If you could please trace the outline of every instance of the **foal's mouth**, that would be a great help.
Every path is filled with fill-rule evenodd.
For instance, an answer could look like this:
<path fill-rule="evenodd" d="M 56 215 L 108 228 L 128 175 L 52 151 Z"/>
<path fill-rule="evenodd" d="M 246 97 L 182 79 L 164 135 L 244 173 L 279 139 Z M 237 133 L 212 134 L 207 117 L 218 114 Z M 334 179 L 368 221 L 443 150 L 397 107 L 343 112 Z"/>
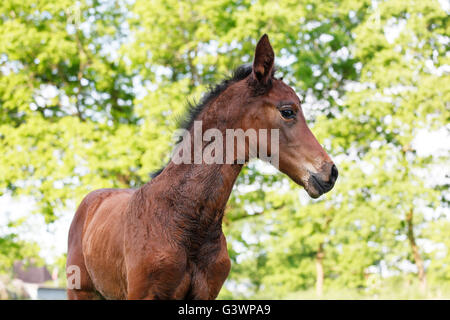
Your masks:
<path fill-rule="evenodd" d="M 309 172 L 309 177 L 307 185 L 305 189 L 312 198 L 317 198 L 325 193 L 329 192 L 334 186 L 335 182 L 336 181 L 330 182 L 326 182 L 321 179 L 318 175 L 311 172 Z"/>

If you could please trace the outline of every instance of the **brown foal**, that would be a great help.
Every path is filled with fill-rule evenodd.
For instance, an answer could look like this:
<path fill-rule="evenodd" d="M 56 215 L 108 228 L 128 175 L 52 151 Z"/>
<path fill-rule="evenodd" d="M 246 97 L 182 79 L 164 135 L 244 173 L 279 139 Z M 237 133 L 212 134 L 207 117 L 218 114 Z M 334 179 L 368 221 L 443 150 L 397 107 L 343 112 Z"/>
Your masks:
<path fill-rule="evenodd" d="M 79 281 L 77 286 L 68 289 L 68 299 L 215 299 L 230 271 L 230 261 L 221 225 L 225 207 L 236 179 L 244 165 L 237 158 L 235 149 L 232 162 L 210 164 L 174 163 L 173 158 L 163 170 L 149 182 L 137 190 L 125 189 L 99 189 L 88 194 L 79 205 L 70 228 L 68 248 L 67 266 L 77 266 Z M 306 189 L 311 197 L 316 198 L 332 189 L 338 175 L 336 167 L 308 128 L 303 115 L 299 98 L 291 87 L 273 76 L 274 53 L 266 34 L 257 43 L 253 65 L 248 67 L 239 67 L 234 76 L 214 88 L 191 113 L 190 119 L 185 127 L 192 134 L 194 121 L 202 121 L 203 130 L 217 128 L 224 136 L 227 129 L 257 130 L 262 129 L 278 129 L 279 135 L 277 154 L 280 170 Z M 270 155 L 274 156 L 268 141 L 258 141 L 264 145 Z M 247 144 L 245 150 L 245 161 L 251 159 Z M 205 148 L 209 144 L 203 140 L 201 147 Z M 74 275 L 68 271 L 68 278 Z"/>

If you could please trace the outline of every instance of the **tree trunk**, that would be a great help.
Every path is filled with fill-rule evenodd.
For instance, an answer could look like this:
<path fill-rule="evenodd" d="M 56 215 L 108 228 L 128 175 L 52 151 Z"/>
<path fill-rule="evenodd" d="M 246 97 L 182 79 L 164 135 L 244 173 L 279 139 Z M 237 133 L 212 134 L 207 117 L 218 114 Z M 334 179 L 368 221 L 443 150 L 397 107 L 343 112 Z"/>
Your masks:
<path fill-rule="evenodd" d="M 325 256 L 324 247 L 324 242 L 321 242 L 318 247 L 315 260 L 316 270 L 316 294 L 319 298 L 323 295 L 324 273 L 323 260 Z M 330 224 L 332 220 L 332 216 L 328 216 L 324 224 L 322 232 L 327 232 Z"/>
<path fill-rule="evenodd" d="M 323 265 L 324 252 L 323 249 L 323 243 L 321 243 L 316 254 L 316 258 L 315 262 L 316 268 L 316 296 L 321 297 L 323 293 L 324 272 Z"/>
<path fill-rule="evenodd" d="M 420 283 L 420 287 L 423 293 L 425 293 L 427 285 L 425 270 L 423 261 L 419 252 L 419 249 L 416 243 L 415 238 L 413 227 L 413 208 L 408 213 L 406 217 L 407 224 L 408 230 L 407 230 L 409 242 L 412 250 L 414 260 L 416 265 L 418 269 L 418 275 Z"/>

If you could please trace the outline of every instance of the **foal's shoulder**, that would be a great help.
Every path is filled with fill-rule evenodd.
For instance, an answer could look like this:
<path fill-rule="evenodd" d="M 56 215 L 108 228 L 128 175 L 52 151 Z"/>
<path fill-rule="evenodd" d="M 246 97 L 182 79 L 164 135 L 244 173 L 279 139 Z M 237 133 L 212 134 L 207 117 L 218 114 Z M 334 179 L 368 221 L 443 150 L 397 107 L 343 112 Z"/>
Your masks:
<path fill-rule="evenodd" d="M 86 203 L 102 201 L 108 198 L 115 196 L 128 195 L 132 195 L 135 191 L 135 189 L 123 189 L 107 188 L 103 188 L 101 189 L 97 189 L 87 194 L 83 201 L 84 202 Z"/>

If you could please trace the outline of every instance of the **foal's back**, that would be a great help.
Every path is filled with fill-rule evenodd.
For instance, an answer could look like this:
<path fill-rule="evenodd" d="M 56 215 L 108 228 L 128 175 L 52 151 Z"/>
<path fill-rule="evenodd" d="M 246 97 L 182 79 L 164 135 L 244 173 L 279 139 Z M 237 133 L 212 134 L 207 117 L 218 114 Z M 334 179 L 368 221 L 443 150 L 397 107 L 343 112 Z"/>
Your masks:
<path fill-rule="evenodd" d="M 78 207 L 70 228 L 69 235 L 67 266 L 75 265 L 80 268 L 80 274 L 81 278 L 80 289 L 68 289 L 68 299 L 83 299 L 108 298 L 118 299 L 125 298 L 126 290 L 123 250 L 124 221 L 123 216 L 129 201 L 135 190 L 127 189 L 99 189 L 88 194 Z"/>

